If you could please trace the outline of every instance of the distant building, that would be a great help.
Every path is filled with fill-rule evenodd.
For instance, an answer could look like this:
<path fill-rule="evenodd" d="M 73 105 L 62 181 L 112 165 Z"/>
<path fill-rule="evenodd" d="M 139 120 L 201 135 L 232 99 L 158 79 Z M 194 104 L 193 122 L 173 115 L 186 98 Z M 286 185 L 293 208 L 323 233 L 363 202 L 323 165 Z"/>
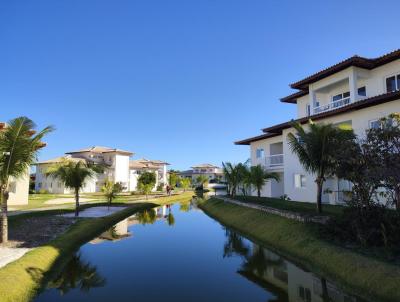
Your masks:
<path fill-rule="evenodd" d="M 218 181 L 222 180 L 223 178 L 223 173 L 222 168 L 219 167 L 211 164 L 201 164 L 192 166 L 190 170 L 183 171 L 179 173 L 179 176 L 183 178 L 191 178 L 193 183 L 196 179 L 199 175 L 204 175 L 208 177 L 209 181 L 213 180 Z"/>
<path fill-rule="evenodd" d="M 90 148 L 82 149 L 77 151 L 67 152 L 66 155 L 45 161 L 36 163 L 36 176 L 35 191 L 45 190 L 51 193 L 65 194 L 72 193 L 71 189 L 66 188 L 62 182 L 58 179 L 44 175 L 49 167 L 53 165 L 58 164 L 65 160 L 90 162 L 96 164 L 101 164 L 106 167 L 103 173 L 97 173 L 95 177 L 87 180 L 81 192 L 86 193 L 100 192 L 102 187 L 107 179 L 121 184 L 125 191 L 133 191 L 137 189 L 137 177 L 144 171 L 152 171 L 156 173 L 156 178 L 157 182 L 154 189 L 161 183 L 167 184 L 166 167 L 167 163 L 162 161 L 142 159 L 136 160 L 129 160 L 133 154 L 132 152 L 114 148 L 95 146 Z"/>

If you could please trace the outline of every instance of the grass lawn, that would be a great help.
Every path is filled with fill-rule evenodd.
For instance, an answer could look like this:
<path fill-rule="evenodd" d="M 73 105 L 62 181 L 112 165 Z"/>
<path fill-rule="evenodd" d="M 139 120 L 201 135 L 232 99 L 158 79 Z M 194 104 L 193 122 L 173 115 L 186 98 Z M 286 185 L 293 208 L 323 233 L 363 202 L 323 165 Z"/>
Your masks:
<path fill-rule="evenodd" d="M 298 263 L 307 268 L 338 283 L 347 291 L 366 298 L 370 301 L 400 301 L 400 266 L 378 260 L 338 246 L 321 239 L 318 234 L 317 226 L 310 224 L 306 224 L 269 214 L 260 211 L 226 203 L 220 200 L 212 198 L 203 202 L 200 206 L 207 214 L 224 224 L 238 231 L 245 236 L 276 251 L 291 260 Z"/>
<path fill-rule="evenodd" d="M 244 202 L 249 202 L 266 206 L 278 209 L 286 210 L 300 213 L 314 215 L 319 215 L 316 211 L 316 203 L 307 202 L 289 201 L 276 198 L 263 197 L 247 196 L 235 196 L 235 199 Z M 322 215 L 329 215 L 333 216 L 341 214 L 343 210 L 343 206 L 338 205 L 322 204 Z"/>

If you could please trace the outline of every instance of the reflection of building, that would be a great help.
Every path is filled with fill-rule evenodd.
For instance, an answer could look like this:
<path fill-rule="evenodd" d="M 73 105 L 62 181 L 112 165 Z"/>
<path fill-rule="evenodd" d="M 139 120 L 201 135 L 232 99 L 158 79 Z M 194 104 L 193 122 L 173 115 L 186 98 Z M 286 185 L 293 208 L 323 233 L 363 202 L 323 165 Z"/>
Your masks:
<path fill-rule="evenodd" d="M 240 256 L 243 261 L 237 273 L 263 288 L 271 294 L 276 298 L 268 301 L 293 302 L 357 302 L 357 298 L 348 295 L 339 290 L 336 286 L 310 272 L 304 270 L 271 251 L 247 240 L 236 232 L 226 229 L 226 241 L 223 249 L 225 258 L 234 255 Z"/>
<path fill-rule="evenodd" d="M 105 180 L 108 179 L 116 183 L 120 183 L 125 191 L 133 191 L 137 189 L 137 180 L 139 175 L 144 171 L 156 172 L 156 186 L 161 183 L 167 184 L 166 166 L 169 164 L 162 161 L 142 159 L 138 160 L 129 160 L 133 153 L 131 152 L 113 148 L 96 146 L 75 151 L 69 152 L 64 156 L 49 160 L 40 162 L 36 164 L 36 177 L 35 190 L 38 191 L 42 189 L 52 193 L 64 194 L 73 192 L 70 189 L 66 188 L 61 181 L 52 177 L 47 177 L 45 174 L 48 168 L 53 165 L 62 163 L 64 160 L 77 161 L 81 161 L 87 163 L 100 164 L 105 167 L 104 173 L 97 173 L 95 177 L 87 180 L 81 191 L 85 193 L 100 192 Z"/>
<path fill-rule="evenodd" d="M 100 243 L 106 241 L 118 241 L 128 237 L 132 235 L 130 233 L 128 230 L 129 222 L 128 224 L 128 219 L 125 219 L 119 222 L 96 238 L 91 241 L 92 244 L 95 244 Z"/>
<path fill-rule="evenodd" d="M 292 302 L 322 302 L 326 301 L 335 302 L 354 302 L 358 299 L 348 295 L 339 290 L 336 286 L 322 278 L 321 278 L 310 272 L 305 271 L 294 264 L 284 259 L 278 255 L 253 243 L 251 254 L 247 257 L 246 261 L 243 265 L 243 270 L 238 271 L 242 275 L 264 287 L 268 286 L 267 290 L 271 291 L 271 285 L 276 289 L 272 291 L 278 295 L 282 296 L 282 291 L 286 294 L 287 298 L 281 300 Z"/>
<path fill-rule="evenodd" d="M 365 137 L 365 131 L 371 128 L 380 127 L 379 119 L 400 111 L 400 49 L 380 57 L 372 59 L 356 56 L 347 59 L 290 85 L 297 92 L 281 99 L 281 102 L 293 104 L 297 109 L 297 117 L 294 121 L 306 126 L 310 119 L 317 123 L 328 123 L 346 126 L 353 129 L 358 136 Z M 291 151 L 287 138 L 288 134 L 297 132 L 292 126 L 293 120 L 264 128 L 261 135 L 235 142 L 238 145 L 250 145 L 251 165 L 262 165 L 266 170 L 280 173 L 280 182 L 273 180 L 265 185 L 262 191 L 262 196 L 273 197 L 278 197 L 285 194 L 293 200 L 304 201 L 310 201 L 315 200 L 317 186 L 314 180 L 315 176 L 305 171 L 296 155 Z M 323 189 L 323 202 L 335 204 L 346 200 L 346 193 L 352 186 L 346 181 L 331 177 L 326 182 Z"/>

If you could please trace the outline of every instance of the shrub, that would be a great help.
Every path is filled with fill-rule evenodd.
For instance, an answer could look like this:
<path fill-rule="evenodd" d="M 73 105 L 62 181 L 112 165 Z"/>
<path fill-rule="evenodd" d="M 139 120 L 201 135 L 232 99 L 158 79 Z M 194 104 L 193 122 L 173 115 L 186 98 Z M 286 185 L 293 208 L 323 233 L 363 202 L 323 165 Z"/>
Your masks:
<path fill-rule="evenodd" d="M 48 194 L 49 193 L 48 190 L 44 189 L 40 189 L 37 193 L 38 194 Z"/>
<path fill-rule="evenodd" d="M 343 241 L 347 243 L 358 244 L 364 247 L 383 247 L 396 250 L 400 248 L 400 213 L 397 211 L 389 210 L 383 205 L 377 203 L 373 203 L 368 206 L 358 206 L 354 203 L 350 202 L 348 207 L 343 210 L 343 216 L 332 218 L 326 226 L 327 235 L 332 237 L 336 240 Z"/>

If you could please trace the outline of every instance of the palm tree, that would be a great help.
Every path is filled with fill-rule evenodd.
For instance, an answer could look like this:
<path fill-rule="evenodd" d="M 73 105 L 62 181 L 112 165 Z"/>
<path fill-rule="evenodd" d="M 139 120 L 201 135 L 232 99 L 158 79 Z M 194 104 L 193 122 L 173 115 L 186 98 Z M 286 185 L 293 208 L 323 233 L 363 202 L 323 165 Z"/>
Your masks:
<path fill-rule="evenodd" d="M 38 150 L 45 145 L 41 141 L 44 136 L 54 129 L 50 126 L 46 127 L 42 130 L 35 134 L 33 130 L 36 126 L 33 121 L 26 117 L 19 117 L 10 121 L 3 130 L 0 130 L 0 187 L 1 209 L 1 241 L 4 245 L 8 240 L 8 211 L 7 206 L 9 195 L 9 187 L 11 178 L 18 179 L 28 174 L 30 165 L 32 165 L 36 158 Z"/>
<path fill-rule="evenodd" d="M 115 183 L 112 181 L 108 180 L 107 179 L 101 189 L 104 194 L 106 197 L 108 202 L 108 206 L 110 206 L 113 199 L 117 197 L 117 194 L 121 192 L 122 191 L 122 187 L 120 183 Z"/>
<path fill-rule="evenodd" d="M 223 171 L 225 179 L 228 185 L 228 194 L 232 196 L 233 197 L 235 197 L 238 185 L 243 181 L 244 177 L 244 172 L 246 169 L 246 165 L 241 163 L 237 164 L 236 165 L 229 162 L 224 162 L 222 163 L 223 167 Z"/>
<path fill-rule="evenodd" d="M 201 189 L 204 190 L 205 186 L 206 188 L 209 180 L 207 176 L 205 175 L 200 175 L 196 178 L 196 182 L 200 187 L 201 185 Z"/>
<path fill-rule="evenodd" d="M 280 179 L 279 174 L 275 172 L 268 172 L 260 165 L 256 165 L 258 166 L 252 166 L 250 169 L 250 182 L 257 190 L 257 196 L 261 198 L 261 190 L 268 180 L 275 179 L 273 180 L 279 181 Z"/>
<path fill-rule="evenodd" d="M 65 187 L 69 188 L 74 189 L 75 200 L 76 204 L 75 211 L 75 216 L 79 216 L 79 192 L 82 188 L 87 180 L 94 177 L 97 173 L 101 173 L 103 171 L 103 167 L 99 165 L 88 162 L 82 159 L 64 159 L 62 162 L 56 165 L 49 167 L 45 174 L 46 176 L 56 178 L 60 180 L 64 183 Z"/>
<path fill-rule="evenodd" d="M 331 124 L 315 124 L 310 119 L 309 126 L 309 130 L 307 131 L 298 123 L 293 123 L 293 127 L 297 132 L 296 136 L 292 133 L 288 133 L 288 141 L 291 151 L 297 155 L 301 164 L 306 171 L 316 176 L 315 181 L 317 185 L 317 211 L 318 213 L 322 212 L 322 190 L 326 175 L 327 176 L 333 174 L 335 165 L 335 158 L 337 150 L 340 146 L 344 145 L 344 142 L 354 139 L 354 134 L 352 130 L 343 126 L 338 127 Z"/>
<path fill-rule="evenodd" d="M 181 187 L 185 190 L 183 191 L 186 192 L 186 190 L 190 187 L 191 183 L 191 179 L 189 178 L 182 178 L 180 182 Z"/>

